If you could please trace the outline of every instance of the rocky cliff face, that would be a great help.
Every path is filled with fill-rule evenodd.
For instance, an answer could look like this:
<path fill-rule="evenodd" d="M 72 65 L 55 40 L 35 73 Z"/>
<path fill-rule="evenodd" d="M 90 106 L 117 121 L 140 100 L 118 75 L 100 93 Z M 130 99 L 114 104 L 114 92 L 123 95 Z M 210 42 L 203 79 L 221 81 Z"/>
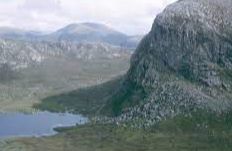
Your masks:
<path fill-rule="evenodd" d="M 150 86 L 154 85 L 154 81 L 150 81 L 155 78 L 157 72 L 172 72 L 180 75 L 189 80 L 197 81 L 205 84 L 209 86 L 221 86 L 224 82 L 220 74 L 223 71 L 232 69 L 232 14 L 231 7 L 232 3 L 231 1 L 207 0 L 183 0 L 167 7 L 164 12 L 157 16 L 153 25 L 152 30 L 143 40 L 137 50 L 132 60 L 132 66 L 129 75 L 131 80 L 139 84 Z"/>
<path fill-rule="evenodd" d="M 210 111 L 223 112 L 231 109 L 232 95 L 231 97 L 232 75 L 232 10 L 232 1 L 228 0 L 181 0 L 169 6 L 160 14 L 156 17 L 151 31 L 141 42 L 131 60 L 131 67 L 127 74 L 124 84 L 114 96 L 113 102 L 110 103 L 113 107 L 113 112 L 117 112 L 120 110 L 124 113 L 118 119 L 135 119 L 143 117 L 148 125 L 158 120 L 174 116 L 181 113 L 189 113 L 198 109 L 202 109 Z M 136 97 L 138 103 L 133 107 L 129 106 L 134 103 L 135 94 L 144 90 L 145 97 L 140 98 Z M 127 87 L 128 83 L 134 87 L 136 92 L 129 94 L 125 92 L 130 92 L 131 86 Z M 114 108 L 117 105 L 117 111 Z"/>

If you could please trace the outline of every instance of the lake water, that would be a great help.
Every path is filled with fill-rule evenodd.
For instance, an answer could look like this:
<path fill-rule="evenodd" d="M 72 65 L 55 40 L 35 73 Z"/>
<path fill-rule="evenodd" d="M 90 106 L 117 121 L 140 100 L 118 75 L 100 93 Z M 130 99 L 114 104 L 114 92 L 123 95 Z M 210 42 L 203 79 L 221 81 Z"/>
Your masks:
<path fill-rule="evenodd" d="M 68 113 L 58 113 L 42 112 L 38 112 L 33 114 L 15 113 L 0 113 L 0 138 L 4 138 L 22 136 L 42 136 L 53 135 L 57 133 L 52 129 L 56 127 L 61 127 L 74 126 L 77 124 L 85 124 L 88 120 L 88 119 L 80 115 L 76 115 Z"/>

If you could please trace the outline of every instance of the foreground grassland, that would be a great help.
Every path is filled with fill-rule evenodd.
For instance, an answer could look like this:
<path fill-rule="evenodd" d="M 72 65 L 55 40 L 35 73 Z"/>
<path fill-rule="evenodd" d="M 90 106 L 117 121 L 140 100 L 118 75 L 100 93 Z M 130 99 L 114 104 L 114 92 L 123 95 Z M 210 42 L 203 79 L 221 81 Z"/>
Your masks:
<path fill-rule="evenodd" d="M 120 126 L 106 125 L 87 125 L 74 128 L 61 129 L 59 134 L 55 136 L 50 137 L 34 138 L 22 138 L 11 140 L 6 140 L 1 142 L 0 145 L 1 151 L 231 151 L 232 145 L 231 133 L 216 134 L 212 135 L 203 133 L 168 133 L 164 131 L 156 131 L 136 129 L 131 129 L 124 127 Z"/>

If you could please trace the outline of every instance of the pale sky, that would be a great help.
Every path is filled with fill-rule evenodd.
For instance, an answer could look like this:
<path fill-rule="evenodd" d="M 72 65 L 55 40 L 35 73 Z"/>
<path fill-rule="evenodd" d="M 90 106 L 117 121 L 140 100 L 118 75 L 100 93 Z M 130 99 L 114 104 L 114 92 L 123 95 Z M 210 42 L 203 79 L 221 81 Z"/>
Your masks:
<path fill-rule="evenodd" d="M 156 15 L 162 11 L 166 6 L 177 0 L 0 0 L 0 26 L 6 26 L 15 27 L 20 29 L 46 31 L 54 31 L 68 24 L 72 23 L 91 22 L 102 23 L 107 25 L 117 30 L 125 33 L 130 35 L 143 34 L 147 33 L 150 29 L 154 19 Z"/>

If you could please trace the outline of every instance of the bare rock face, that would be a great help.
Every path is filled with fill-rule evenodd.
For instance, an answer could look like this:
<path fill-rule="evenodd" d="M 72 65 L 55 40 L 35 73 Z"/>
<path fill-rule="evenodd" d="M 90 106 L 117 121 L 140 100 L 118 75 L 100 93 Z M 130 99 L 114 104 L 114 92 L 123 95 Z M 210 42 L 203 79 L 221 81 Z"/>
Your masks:
<path fill-rule="evenodd" d="M 160 14 L 155 19 L 152 29 L 148 35 L 144 37 L 133 56 L 132 55 L 131 66 L 126 76 L 123 84 L 112 98 L 110 103 L 113 113 L 117 115 L 121 113 L 118 119 L 122 121 L 143 119 L 141 125 L 151 125 L 160 120 L 180 114 L 188 115 L 192 112 L 196 112 L 199 110 L 210 111 L 218 113 L 227 112 L 232 109 L 232 16 L 232 0 L 180 0 L 170 5 Z M 110 108 L 109 105 L 104 108 Z"/>
<path fill-rule="evenodd" d="M 155 20 L 151 31 L 142 41 L 132 59 L 132 66 L 128 74 L 130 80 L 140 85 L 149 86 L 153 86 L 158 79 L 160 72 L 171 72 L 182 76 L 189 80 L 200 82 L 205 84 L 208 86 L 222 86 L 225 81 L 221 75 L 223 73 L 232 70 L 232 1 L 228 0 L 181 0 L 165 8 L 163 13 L 159 14 Z"/>

